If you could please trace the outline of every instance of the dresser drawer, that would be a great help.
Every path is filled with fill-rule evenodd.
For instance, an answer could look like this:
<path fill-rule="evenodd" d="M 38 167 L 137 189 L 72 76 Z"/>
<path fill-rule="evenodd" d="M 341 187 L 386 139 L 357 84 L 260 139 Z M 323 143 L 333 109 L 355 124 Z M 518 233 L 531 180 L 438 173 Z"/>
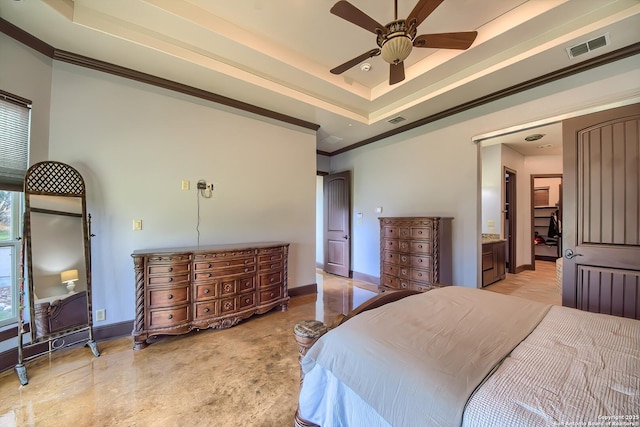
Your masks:
<path fill-rule="evenodd" d="M 402 265 L 407 266 L 411 265 L 411 256 L 407 253 L 399 253 L 399 264 Z"/>
<path fill-rule="evenodd" d="M 381 237 L 381 238 L 386 239 L 395 239 L 399 238 L 399 227 L 395 226 L 386 226 L 382 228 Z"/>
<path fill-rule="evenodd" d="M 422 240 L 431 240 L 432 238 L 432 228 L 428 227 L 412 227 L 411 230 L 411 239 Z"/>
<path fill-rule="evenodd" d="M 175 287 L 177 288 L 157 289 L 148 291 L 148 295 L 149 307 L 165 307 L 183 304 L 189 302 L 189 287 Z"/>
<path fill-rule="evenodd" d="M 282 286 L 277 286 L 272 288 L 260 291 L 259 296 L 259 300 L 261 305 L 267 303 L 280 299 L 282 296 Z"/>
<path fill-rule="evenodd" d="M 428 256 L 415 255 L 411 255 L 411 266 L 413 267 L 427 269 L 431 270 L 432 268 L 432 258 Z"/>
<path fill-rule="evenodd" d="M 282 246 L 275 246 L 273 247 L 263 248 L 259 249 L 258 253 L 262 255 L 269 254 L 279 253 L 283 253 L 284 251 L 284 247 Z"/>
<path fill-rule="evenodd" d="M 243 274 L 254 273 L 256 272 L 256 264 L 244 266 L 238 267 L 233 267 L 222 269 L 201 270 L 200 272 L 194 272 L 193 282 L 210 282 L 216 278 L 234 276 Z"/>
<path fill-rule="evenodd" d="M 256 283 L 255 276 L 248 276 L 250 277 L 246 277 L 240 278 L 238 279 L 237 288 L 238 292 L 242 293 L 243 292 L 248 292 L 252 291 L 256 289 Z"/>
<path fill-rule="evenodd" d="M 398 240 L 396 239 L 384 239 L 383 242 L 383 248 L 384 250 L 393 251 L 398 251 L 399 246 L 398 245 Z"/>
<path fill-rule="evenodd" d="M 195 315 L 194 320 L 200 320 L 211 317 L 217 316 L 217 301 L 210 301 L 208 302 L 203 302 L 195 304 Z"/>
<path fill-rule="evenodd" d="M 219 287 L 219 295 L 222 297 L 229 295 L 234 295 L 236 294 L 236 290 L 237 282 L 234 278 L 230 280 L 224 280 L 220 282 Z"/>
<path fill-rule="evenodd" d="M 410 271 L 411 273 L 411 268 L 408 266 L 401 266 L 398 268 L 398 272 L 397 276 L 401 279 L 405 279 L 406 280 L 410 279 L 411 276 Z"/>
<path fill-rule="evenodd" d="M 263 254 L 261 253 L 258 257 L 258 261 L 260 264 L 265 263 L 270 263 L 276 261 L 283 261 L 284 257 L 284 254 L 282 248 L 276 248 L 278 249 L 271 252 Z"/>
<path fill-rule="evenodd" d="M 426 284 L 431 284 L 433 282 L 431 273 L 429 270 L 419 269 L 411 269 L 411 277 L 412 281 L 415 281 L 420 282 Z"/>
<path fill-rule="evenodd" d="M 190 269 L 190 263 L 175 263 L 173 264 L 149 264 L 147 271 L 148 275 L 170 275 L 168 274 L 178 275 L 188 273 Z"/>
<path fill-rule="evenodd" d="M 396 252 L 387 251 L 383 251 L 383 262 L 394 264 L 398 264 L 399 260 L 398 253 Z"/>
<path fill-rule="evenodd" d="M 227 298 L 220 301 L 220 315 L 224 315 L 233 313 L 237 311 L 237 304 L 238 300 L 235 296 L 231 298 Z"/>
<path fill-rule="evenodd" d="M 207 261 L 199 261 L 194 263 L 194 271 L 199 272 L 204 270 L 219 269 L 225 269 L 228 267 L 235 267 L 255 264 L 255 257 L 239 257 L 237 258 L 233 257 L 225 259 L 218 259 Z"/>
<path fill-rule="evenodd" d="M 191 255 L 187 253 L 181 253 L 183 254 L 160 255 L 154 255 L 147 257 L 147 265 L 158 264 L 165 264 L 186 262 L 188 263 L 191 259 Z"/>
<path fill-rule="evenodd" d="M 411 251 L 415 253 L 419 253 L 430 254 L 432 253 L 432 245 L 430 241 L 412 241 L 411 244 Z"/>
<path fill-rule="evenodd" d="M 259 276 L 259 287 L 262 288 L 282 284 L 283 282 L 283 272 L 281 271 L 268 274 Z"/>
<path fill-rule="evenodd" d="M 148 286 L 157 286 L 176 285 L 184 283 L 187 284 L 189 281 L 189 274 L 176 274 L 178 275 L 155 276 L 148 276 Z"/>
<path fill-rule="evenodd" d="M 189 321 L 189 305 L 185 306 L 159 310 L 151 310 L 149 313 L 149 329 L 158 328 L 165 328 L 182 324 Z"/>
<path fill-rule="evenodd" d="M 411 241 L 405 240 L 400 240 L 398 243 L 398 250 L 401 252 L 409 253 L 411 250 Z"/>
<path fill-rule="evenodd" d="M 217 290 L 217 283 L 211 283 L 207 284 L 200 284 L 194 285 L 194 301 L 201 301 L 210 299 L 214 298 L 218 295 Z"/>
<path fill-rule="evenodd" d="M 199 253 L 194 256 L 195 263 L 203 263 L 208 262 L 213 260 L 215 261 L 229 259 L 250 257 L 256 255 L 256 250 L 250 249 L 246 250 L 226 251 L 207 253 Z"/>
<path fill-rule="evenodd" d="M 256 305 L 255 294 L 256 293 L 248 293 L 238 297 L 238 306 L 240 310 L 253 307 Z"/>
<path fill-rule="evenodd" d="M 392 288 L 399 288 L 399 281 L 398 277 L 397 277 L 392 276 L 384 274 L 382 278 L 382 285 Z"/>
<path fill-rule="evenodd" d="M 432 289 L 432 286 L 416 282 L 411 282 L 409 288 L 409 289 L 418 291 L 423 292 L 424 292 L 428 291 Z"/>
<path fill-rule="evenodd" d="M 411 237 L 411 233 L 409 228 L 401 227 L 399 229 L 399 234 L 398 234 L 400 239 L 408 239 Z"/>
<path fill-rule="evenodd" d="M 260 273 L 265 273 L 270 271 L 274 271 L 283 269 L 284 265 L 284 260 L 279 260 L 281 261 L 273 261 L 266 263 L 260 263 L 259 267 Z"/>
<path fill-rule="evenodd" d="M 383 266 L 383 273 L 389 274 L 390 275 L 397 276 L 398 274 L 398 265 L 389 263 L 384 263 Z"/>

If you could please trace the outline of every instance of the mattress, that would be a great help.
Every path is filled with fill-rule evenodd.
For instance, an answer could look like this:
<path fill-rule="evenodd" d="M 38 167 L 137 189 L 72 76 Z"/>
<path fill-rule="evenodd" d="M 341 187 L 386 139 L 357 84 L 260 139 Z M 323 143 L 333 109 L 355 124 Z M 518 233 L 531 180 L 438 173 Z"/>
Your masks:
<path fill-rule="evenodd" d="M 537 307 L 523 317 L 536 316 L 540 308 L 536 303 L 475 289 L 458 288 L 453 299 L 471 299 L 480 309 L 474 310 L 464 309 L 465 304 L 436 313 L 424 309 L 428 299 L 441 296 L 435 290 L 430 298 L 409 297 L 389 305 L 399 304 L 396 308 L 371 314 L 352 326 L 361 336 L 376 331 L 386 336 L 379 328 L 381 324 L 400 325 L 406 318 L 386 319 L 387 315 L 407 317 L 416 325 L 416 307 L 430 324 L 425 335 L 418 332 L 425 325 L 418 323 L 418 328 L 408 328 L 413 337 L 408 342 L 401 339 L 400 349 L 390 350 L 389 339 L 395 341 L 396 337 L 377 338 L 386 349 L 381 353 L 351 336 L 334 341 L 332 334 L 367 313 L 362 313 L 326 335 L 311 348 L 316 354 L 302 360 L 305 377 L 300 396 L 300 413 L 303 418 L 322 426 L 408 426 L 555 425 L 575 423 L 604 423 L 616 417 L 638 417 L 640 405 L 640 321 L 592 313 L 556 306 L 543 308 L 540 318 L 516 328 L 525 329 L 507 351 L 481 367 L 482 377 L 469 376 L 433 375 L 434 370 L 441 373 L 450 370 L 452 349 L 473 365 L 486 359 L 485 337 L 476 333 L 488 327 L 485 320 L 477 321 L 476 316 L 494 318 L 494 310 L 502 311 L 488 335 L 512 342 L 500 325 L 505 315 L 515 311 L 522 313 L 524 305 Z M 394 351 L 404 354 L 415 350 L 443 356 L 440 365 L 428 358 L 427 374 L 416 371 L 416 365 L 405 365 L 406 356 L 393 355 Z M 318 354 L 332 351 L 324 339 L 343 347 L 342 353 L 354 355 L 351 361 L 333 360 L 355 374 L 353 378 L 343 379 L 344 371 Z M 466 337 L 462 347 L 449 341 L 456 340 L 450 329 L 468 330 L 476 339 L 471 345 Z M 431 381 L 457 382 L 461 378 L 470 380 L 470 384 L 420 384 Z M 452 391 L 470 394 L 453 400 L 449 398 Z M 430 349 L 432 343 L 449 348 L 446 352 Z M 365 345 L 365 356 L 350 350 Z M 495 301 L 502 308 L 486 303 L 485 297 Z M 426 360 L 418 355 L 418 365 Z M 458 312 L 453 317 L 445 311 Z M 518 324 L 521 320 L 515 319 L 509 323 Z M 410 366 L 404 373 L 400 368 Z"/>

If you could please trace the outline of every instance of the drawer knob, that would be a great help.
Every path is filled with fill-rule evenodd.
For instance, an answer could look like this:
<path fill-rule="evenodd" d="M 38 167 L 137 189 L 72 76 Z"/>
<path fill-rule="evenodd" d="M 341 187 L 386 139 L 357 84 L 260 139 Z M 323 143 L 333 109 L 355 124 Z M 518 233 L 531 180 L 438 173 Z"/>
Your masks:
<path fill-rule="evenodd" d="M 270 282 L 274 282 L 275 280 L 276 279 L 272 277 L 271 279 L 270 277 Z"/>
<path fill-rule="evenodd" d="M 422 244 L 418 245 L 418 248 L 422 249 L 424 247 L 421 245 Z"/>
<path fill-rule="evenodd" d="M 212 266 L 212 265 L 210 262 L 207 267 L 207 268 L 211 268 Z"/>
<path fill-rule="evenodd" d="M 270 297 L 273 297 L 275 295 L 272 291 L 270 294 Z"/>
<path fill-rule="evenodd" d="M 204 289 L 204 293 L 207 294 L 211 293 L 209 292 L 211 291 L 207 288 L 208 289 Z"/>
<path fill-rule="evenodd" d="M 244 261 L 244 264 L 248 264 L 249 262 L 248 258 L 247 260 Z"/>
<path fill-rule="evenodd" d="M 173 271 L 173 267 L 169 267 L 168 270 L 168 272 L 172 272 Z"/>
<path fill-rule="evenodd" d="M 212 275 L 213 274 L 209 273 L 208 272 L 207 277 L 211 278 L 209 277 L 212 277 Z"/>
<path fill-rule="evenodd" d="M 246 298 L 245 301 L 246 304 L 250 303 L 251 299 L 250 301 L 250 298 Z"/>
<path fill-rule="evenodd" d="M 249 270 L 249 268 L 245 268 L 244 271 L 244 272 L 248 272 Z"/>
<path fill-rule="evenodd" d="M 211 310 L 207 307 L 207 308 L 204 309 L 204 312 L 207 313 Z"/>
<path fill-rule="evenodd" d="M 418 273 L 418 276 L 421 277 L 422 277 L 422 273 Z"/>
<path fill-rule="evenodd" d="M 167 281 L 172 282 L 173 281 L 173 277 L 171 277 L 167 279 L 169 280 Z"/>
<path fill-rule="evenodd" d="M 277 258 L 277 256 L 271 256 L 271 258 L 269 259 L 273 260 Z"/>
<path fill-rule="evenodd" d="M 421 231 L 419 231 L 418 234 L 423 234 L 423 232 Z"/>
<path fill-rule="evenodd" d="M 170 313 L 168 316 L 168 319 L 172 319 L 173 317 L 172 313 L 171 315 Z"/>
<path fill-rule="evenodd" d="M 423 259 L 419 259 L 419 262 L 422 263 L 423 261 Z"/>
<path fill-rule="evenodd" d="M 173 295 L 171 294 L 169 294 L 167 298 L 170 300 L 173 299 Z"/>

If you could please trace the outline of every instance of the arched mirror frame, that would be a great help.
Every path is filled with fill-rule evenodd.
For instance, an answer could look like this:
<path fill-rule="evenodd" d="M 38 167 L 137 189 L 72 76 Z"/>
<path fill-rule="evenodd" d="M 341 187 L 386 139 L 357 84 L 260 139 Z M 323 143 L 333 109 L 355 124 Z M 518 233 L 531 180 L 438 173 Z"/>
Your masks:
<path fill-rule="evenodd" d="M 24 313 L 25 301 L 24 284 L 20 291 L 20 312 L 18 346 L 18 363 L 15 368 L 22 385 L 28 384 L 28 379 L 24 362 L 32 358 L 85 341 L 97 358 L 100 354 L 93 338 L 92 321 L 91 276 L 91 245 L 90 216 L 86 211 L 86 195 L 84 179 L 76 169 L 64 163 L 53 161 L 45 161 L 32 165 L 26 173 L 24 186 L 25 208 L 24 218 L 23 259 L 26 264 L 26 280 L 28 284 L 29 326 L 31 341 L 26 347 L 23 342 L 26 321 Z M 79 217 L 81 224 L 81 242 L 84 262 L 78 267 L 86 288 L 77 293 L 71 289 L 67 296 L 49 298 L 47 304 L 38 304 L 38 312 L 36 312 L 36 288 L 38 279 L 34 277 L 33 236 L 34 222 L 32 216 L 36 214 L 60 218 Z M 45 209 L 34 206 L 33 201 L 41 196 L 49 197 L 63 205 L 68 201 L 79 200 L 80 209 Z M 67 324 L 61 322 L 55 329 L 47 327 L 48 316 L 58 316 L 61 312 L 65 318 L 71 317 Z M 49 345 L 47 349 L 25 357 L 23 348 L 35 346 L 45 342 Z M 67 341 L 66 336 L 73 339 Z"/>

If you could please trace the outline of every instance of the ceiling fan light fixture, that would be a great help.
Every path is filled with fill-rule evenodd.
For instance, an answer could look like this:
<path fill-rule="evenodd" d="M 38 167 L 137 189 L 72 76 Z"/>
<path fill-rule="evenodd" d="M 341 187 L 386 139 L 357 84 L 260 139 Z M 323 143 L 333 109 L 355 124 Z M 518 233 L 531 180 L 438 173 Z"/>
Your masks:
<path fill-rule="evenodd" d="M 406 34 L 402 33 L 395 36 L 389 37 L 381 47 L 381 57 L 388 63 L 393 64 L 397 64 L 404 61 L 410 54 L 413 46 L 412 41 Z"/>

